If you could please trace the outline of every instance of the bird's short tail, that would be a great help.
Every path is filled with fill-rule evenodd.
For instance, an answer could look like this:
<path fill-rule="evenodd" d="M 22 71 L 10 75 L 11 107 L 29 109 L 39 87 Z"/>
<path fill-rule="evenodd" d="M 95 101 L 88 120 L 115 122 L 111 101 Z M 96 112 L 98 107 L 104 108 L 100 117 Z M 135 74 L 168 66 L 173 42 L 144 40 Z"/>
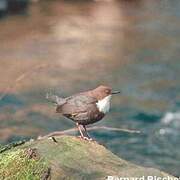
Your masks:
<path fill-rule="evenodd" d="M 66 103 L 66 102 L 65 98 L 62 98 L 56 95 L 50 94 L 52 93 L 47 93 L 46 95 L 46 99 L 50 102 L 55 104 L 56 105 L 62 105 Z"/>

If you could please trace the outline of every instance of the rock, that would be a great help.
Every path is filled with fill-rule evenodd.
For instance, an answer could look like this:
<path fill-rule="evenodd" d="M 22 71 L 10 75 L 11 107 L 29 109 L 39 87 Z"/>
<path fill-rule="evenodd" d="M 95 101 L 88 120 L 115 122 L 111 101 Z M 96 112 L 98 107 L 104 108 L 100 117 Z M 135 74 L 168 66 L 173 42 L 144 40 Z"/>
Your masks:
<path fill-rule="evenodd" d="M 96 142 L 91 142 L 79 139 L 79 138 L 71 136 L 58 136 L 60 137 L 55 137 L 58 142 L 54 142 L 51 138 L 47 139 L 43 139 L 22 143 L 13 143 L 16 145 L 7 146 L 4 149 L 0 154 L 0 176 L 3 179 L 7 178 L 12 180 L 17 179 L 53 179 L 71 179 L 75 180 L 88 179 L 104 179 L 108 176 L 131 177 L 153 176 L 164 177 L 171 176 L 157 169 L 141 167 L 126 161 L 122 159 L 115 155 L 104 147 Z M 3 149 L 1 146 L 0 149 Z"/>

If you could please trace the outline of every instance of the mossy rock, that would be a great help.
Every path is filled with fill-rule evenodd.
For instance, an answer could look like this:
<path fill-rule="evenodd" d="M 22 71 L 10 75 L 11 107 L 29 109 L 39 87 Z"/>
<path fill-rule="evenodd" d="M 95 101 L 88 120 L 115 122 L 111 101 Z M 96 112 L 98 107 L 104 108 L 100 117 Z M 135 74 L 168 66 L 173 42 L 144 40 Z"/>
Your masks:
<path fill-rule="evenodd" d="M 58 142 L 54 142 L 51 138 L 47 139 L 43 139 L 34 141 L 30 141 L 25 143 L 20 143 L 14 147 L 8 148 L 0 153 L 0 179 L 24 180 L 49 179 L 57 180 L 66 179 L 78 180 L 85 179 L 83 180 L 90 179 L 94 180 L 97 179 L 106 179 L 107 176 L 132 177 L 152 176 L 165 177 L 169 175 L 153 168 L 146 168 L 138 166 L 126 161 L 121 159 L 112 153 L 103 146 L 98 144 L 97 142 L 90 142 L 80 139 L 76 137 L 68 136 L 61 136 L 59 137 L 55 137 Z"/>

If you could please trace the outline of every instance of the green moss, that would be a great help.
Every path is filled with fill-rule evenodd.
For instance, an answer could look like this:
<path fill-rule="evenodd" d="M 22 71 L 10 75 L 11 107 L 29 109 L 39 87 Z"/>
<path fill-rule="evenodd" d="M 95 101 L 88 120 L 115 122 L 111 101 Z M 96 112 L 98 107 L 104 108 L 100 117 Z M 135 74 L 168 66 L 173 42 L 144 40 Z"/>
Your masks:
<path fill-rule="evenodd" d="M 0 179 L 11 179 L 15 180 L 16 179 L 20 179 L 24 180 L 25 179 L 29 180 L 33 179 L 34 180 L 36 179 L 39 180 L 43 173 L 47 168 L 46 162 L 42 159 L 37 160 L 28 158 L 27 154 L 26 154 L 25 150 L 21 149 L 16 149 L 8 151 L 0 154 Z"/>

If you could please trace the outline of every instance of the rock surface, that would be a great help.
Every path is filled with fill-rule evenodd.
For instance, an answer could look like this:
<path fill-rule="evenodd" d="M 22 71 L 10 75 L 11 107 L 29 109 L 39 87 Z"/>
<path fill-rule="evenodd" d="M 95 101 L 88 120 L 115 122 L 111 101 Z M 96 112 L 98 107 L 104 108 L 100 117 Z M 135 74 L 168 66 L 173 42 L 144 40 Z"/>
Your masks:
<path fill-rule="evenodd" d="M 105 148 L 104 146 L 100 145 L 96 142 L 90 142 L 80 139 L 76 137 L 68 136 L 59 136 L 61 137 L 56 137 L 57 143 L 51 139 L 43 139 L 39 140 L 31 141 L 24 143 L 22 142 L 14 144 L 11 146 L 0 147 L 0 179 L 34 179 L 51 179 L 55 180 L 64 179 L 71 179 L 75 180 L 88 179 L 106 179 L 107 176 L 136 177 L 149 176 L 157 176 L 164 177 L 169 175 L 156 169 L 150 168 L 141 167 L 121 159 Z"/>

